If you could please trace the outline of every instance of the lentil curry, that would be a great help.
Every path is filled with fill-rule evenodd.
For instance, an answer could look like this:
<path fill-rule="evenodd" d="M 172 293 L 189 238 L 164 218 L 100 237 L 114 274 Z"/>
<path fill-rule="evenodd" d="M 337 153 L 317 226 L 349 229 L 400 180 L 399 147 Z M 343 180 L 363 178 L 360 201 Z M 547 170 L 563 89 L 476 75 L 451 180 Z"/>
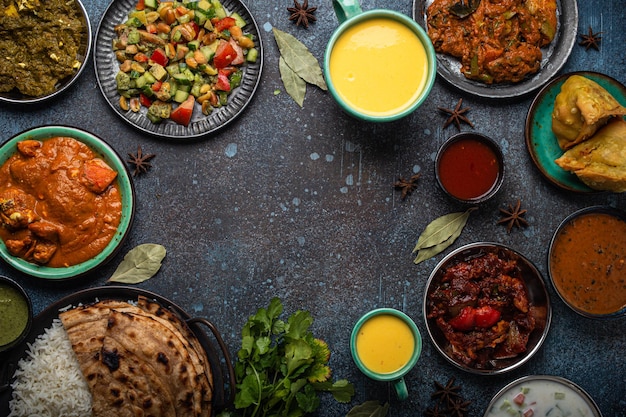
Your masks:
<path fill-rule="evenodd" d="M 555 238 L 550 255 L 550 273 L 554 284 L 563 298 L 577 309 L 593 315 L 613 314 L 626 306 L 626 221 L 607 213 L 589 213 L 573 219 L 565 225 Z"/>
<path fill-rule="evenodd" d="M 460 0 L 434 0 L 427 10 L 427 19 L 428 33 L 437 52 L 452 56 L 461 60 L 461 72 L 467 78 L 489 84 L 495 83 L 518 82 L 539 71 L 542 57 L 541 49 L 551 43 L 557 31 L 556 0 L 466 0 L 467 6 L 461 6 Z"/>
<path fill-rule="evenodd" d="M 0 167 L 0 235 L 10 253 L 31 262 L 52 267 L 62 267 L 74 265 L 88 260 L 100 253 L 112 239 L 120 222 L 122 209 L 120 190 L 116 180 L 118 173 L 111 168 L 86 145 L 70 137 L 56 137 L 44 141 L 26 140 L 18 143 L 16 152 Z"/>
<path fill-rule="evenodd" d="M 0 0 L 0 92 L 9 92 L 16 90 L 25 95 L 35 97 L 43 96 L 54 92 L 59 82 L 75 73 L 82 64 L 77 59 L 80 50 L 81 40 L 86 30 L 79 9 L 73 0 Z"/>

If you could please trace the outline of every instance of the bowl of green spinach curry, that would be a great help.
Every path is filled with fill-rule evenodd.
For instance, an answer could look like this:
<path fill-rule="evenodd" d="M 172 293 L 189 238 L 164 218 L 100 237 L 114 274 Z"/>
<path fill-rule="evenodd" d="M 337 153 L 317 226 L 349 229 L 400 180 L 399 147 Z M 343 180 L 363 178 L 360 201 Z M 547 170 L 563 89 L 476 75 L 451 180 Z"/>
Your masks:
<path fill-rule="evenodd" d="M 4 59 L 0 60 L 0 102 L 16 104 L 31 104 L 47 101 L 60 95 L 76 82 L 83 71 L 92 46 L 92 36 L 91 27 L 87 13 L 80 0 L 21 0 L 16 2 L 10 2 L 8 7 L 0 15 L 0 54 Z"/>

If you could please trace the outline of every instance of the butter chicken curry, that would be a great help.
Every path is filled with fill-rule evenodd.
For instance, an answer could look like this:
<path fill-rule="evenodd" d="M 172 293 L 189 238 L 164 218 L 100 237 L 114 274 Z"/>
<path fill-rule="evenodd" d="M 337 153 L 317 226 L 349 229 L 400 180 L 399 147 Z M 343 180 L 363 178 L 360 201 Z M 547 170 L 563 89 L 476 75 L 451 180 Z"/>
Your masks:
<path fill-rule="evenodd" d="M 0 236 L 11 254 L 31 262 L 52 267 L 66 267 L 86 261 L 100 253 L 112 239 L 120 222 L 122 207 L 120 191 L 116 180 L 117 174 L 86 145 L 70 137 L 56 137 L 44 141 L 26 140 L 18 143 L 17 152 L 8 159 L 0 169 Z"/>

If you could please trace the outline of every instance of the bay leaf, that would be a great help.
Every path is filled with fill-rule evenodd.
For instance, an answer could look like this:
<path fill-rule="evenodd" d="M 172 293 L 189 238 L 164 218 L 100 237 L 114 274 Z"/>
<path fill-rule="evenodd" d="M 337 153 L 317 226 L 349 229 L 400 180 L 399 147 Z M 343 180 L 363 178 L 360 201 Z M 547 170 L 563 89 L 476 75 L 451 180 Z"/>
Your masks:
<path fill-rule="evenodd" d="M 367 401 L 363 403 L 352 408 L 345 417 L 383 417 L 387 416 L 388 411 L 389 407 L 389 402 L 382 405 L 377 401 Z"/>
<path fill-rule="evenodd" d="M 282 81 L 286 91 L 301 108 L 303 104 L 306 92 L 306 82 L 291 69 L 286 63 L 282 55 L 279 59 L 279 69 Z"/>
<path fill-rule="evenodd" d="M 111 277 L 106 282 L 111 282 L 133 284 L 139 283 L 151 278 L 159 271 L 163 260 L 166 255 L 166 250 L 164 246 L 157 244 L 141 244 L 132 249 L 128 252 Z"/>
<path fill-rule="evenodd" d="M 437 245 L 445 241 L 458 231 L 463 229 L 469 217 L 470 213 L 477 208 L 471 208 L 463 212 L 449 213 L 438 218 L 429 223 L 425 229 L 419 237 L 415 247 L 412 252 L 414 253 L 419 250 Z"/>
<path fill-rule="evenodd" d="M 458 234 L 455 234 L 446 240 L 436 245 L 430 247 L 424 248 L 419 250 L 415 259 L 413 263 L 418 264 L 437 255 L 453 244 L 460 234 L 462 229 L 459 229 Z"/>
<path fill-rule="evenodd" d="M 284 59 L 286 64 L 300 77 L 306 82 L 317 86 L 323 90 L 327 90 L 327 86 L 322 74 L 322 71 L 318 61 L 315 57 L 302 42 L 290 34 L 273 27 L 273 33 L 281 54 Z"/>

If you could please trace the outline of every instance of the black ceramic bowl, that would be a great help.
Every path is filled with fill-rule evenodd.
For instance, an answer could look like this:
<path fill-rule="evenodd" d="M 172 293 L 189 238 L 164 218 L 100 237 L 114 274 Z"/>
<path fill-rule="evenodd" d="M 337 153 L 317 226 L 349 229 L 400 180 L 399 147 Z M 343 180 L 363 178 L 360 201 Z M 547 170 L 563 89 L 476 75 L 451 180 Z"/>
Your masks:
<path fill-rule="evenodd" d="M 435 160 L 435 176 L 440 187 L 451 199 L 462 203 L 475 204 L 487 201 L 497 193 L 502 184 L 504 177 L 504 159 L 500 146 L 492 139 L 484 135 L 473 132 L 462 132 L 451 137 L 440 147 Z"/>
<path fill-rule="evenodd" d="M 30 331 L 33 319 L 33 307 L 30 298 L 26 292 L 16 281 L 4 276 L 0 276 L 0 353 L 7 351 L 20 343 Z"/>
<path fill-rule="evenodd" d="M 74 3 L 80 19 L 83 30 L 82 29 L 81 39 L 77 55 L 75 59 L 78 64 L 78 68 L 74 71 L 72 75 L 58 81 L 53 92 L 39 96 L 32 96 L 26 95 L 14 89 L 8 92 L 0 92 L 0 102 L 28 105 L 37 104 L 48 101 L 60 95 L 70 88 L 79 78 L 85 69 L 85 64 L 92 48 L 92 33 L 90 21 L 86 9 L 80 0 L 69 0 Z M 42 7 L 45 7 L 46 2 L 42 2 Z"/>
<path fill-rule="evenodd" d="M 547 335 L 550 326 L 552 312 L 548 293 L 541 274 L 529 260 L 515 250 L 501 244 L 488 242 L 476 242 L 458 248 L 442 259 L 432 272 L 427 282 L 423 303 L 423 311 L 429 336 L 436 349 L 446 360 L 459 369 L 475 374 L 492 375 L 504 373 L 517 368 L 529 361 L 542 345 Z M 431 299 L 433 292 L 447 289 L 442 283 L 444 275 L 448 269 L 462 262 L 466 262 L 491 254 L 496 255 L 498 259 L 517 263 L 512 271 L 505 271 L 509 276 L 521 278 L 525 285 L 531 314 L 535 319 L 535 327 L 529 335 L 523 352 L 506 357 L 496 353 L 496 349 L 485 348 L 476 352 L 480 360 L 464 361 L 455 354 L 452 346 L 437 323 L 437 318 L 431 316 Z M 442 308 L 447 310 L 444 319 L 449 325 L 453 318 L 461 313 L 452 312 L 455 309 L 460 311 L 465 305 L 480 307 L 486 303 L 483 298 L 474 305 L 474 300 L 462 300 L 453 307 L 452 303 Z M 492 292 L 489 298 L 505 298 L 507 305 L 506 309 L 512 309 L 509 291 L 499 290 L 499 294 Z M 497 325 L 508 326 L 511 335 L 515 334 L 510 316 L 503 314 Z M 495 268 L 493 263 L 489 263 L 489 268 Z M 498 287 L 505 284 L 498 282 Z"/>
<path fill-rule="evenodd" d="M 626 293 L 623 282 L 626 272 L 626 212 L 607 206 L 594 206 L 581 209 L 567 216 L 557 228 L 552 238 L 548 255 L 548 271 L 551 282 L 562 301 L 571 309 L 584 317 L 598 319 L 622 317 L 626 316 Z"/>

